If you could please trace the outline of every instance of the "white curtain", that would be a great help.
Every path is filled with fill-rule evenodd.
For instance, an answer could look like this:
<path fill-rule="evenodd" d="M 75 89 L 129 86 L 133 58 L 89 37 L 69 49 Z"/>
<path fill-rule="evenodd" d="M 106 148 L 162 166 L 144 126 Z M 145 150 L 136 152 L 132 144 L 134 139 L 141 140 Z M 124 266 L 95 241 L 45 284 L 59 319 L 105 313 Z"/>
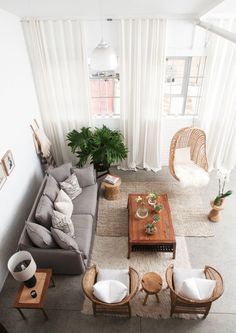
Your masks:
<path fill-rule="evenodd" d="M 121 57 L 120 61 L 121 93 L 121 130 L 124 136 L 125 142 L 129 151 L 127 160 L 122 164 L 122 168 L 134 169 L 141 168 L 157 171 L 161 168 L 161 158 L 160 154 L 161 148 L 161 125 L 163 101 L 165 66 L 166 23 L 166 20 L 152 19 L 125 19 L 121 21 Z"/>
<path fill-rule="evenodd" d="M 89 80 L 85 39 L 84 26 L 83 22 L 76 20 L 30 20 L 22 22 L 25 37 L 31 62 L 43 125 L 44 129 L 52 143 L 52 152 L 55 159 L 58 164 L 69 161 L 75 162 L 75 158 L 70 151 L 67 145 L 66 138 L 66 134 L 73 129 L 78 129 L 83 126 L 89 126 L 91 122 L 89 107 Z"/>
<path fill-rule="evenodd" d="M 199 122 L 199 126 L 205 130 L 207 138 L 209 169 L 215 168 L 220 169 L 222 168 L 230 170 L 236 165 L 236 44 L 229 41 L 210 32 L 209 41 L 207 48 L 207 65 L 205 74 L 206 78 L 203 88 L 203 97 L 200 105 Z M 229 31 L 236 32 L 236 20 L 216 20 L 209 22 L 215 25 L 219 26 Z"/>

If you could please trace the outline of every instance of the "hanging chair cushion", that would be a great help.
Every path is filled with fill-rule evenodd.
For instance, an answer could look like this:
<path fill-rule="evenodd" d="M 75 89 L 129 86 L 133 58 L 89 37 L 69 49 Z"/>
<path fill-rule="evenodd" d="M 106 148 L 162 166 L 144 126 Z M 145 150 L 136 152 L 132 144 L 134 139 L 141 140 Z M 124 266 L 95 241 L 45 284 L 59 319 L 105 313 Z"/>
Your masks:
<path fill-rule="evenodd" d="M 175 173 L 178 178 L 179 178 L 181 187 L 191 187 L 189 186 L 199 187 L 207 185 L 209 181 L 209 176 L 207 172 L 202 168 L 200 167 L 191 160 L 190 161 L 183 163 L 175 163 Z"/>

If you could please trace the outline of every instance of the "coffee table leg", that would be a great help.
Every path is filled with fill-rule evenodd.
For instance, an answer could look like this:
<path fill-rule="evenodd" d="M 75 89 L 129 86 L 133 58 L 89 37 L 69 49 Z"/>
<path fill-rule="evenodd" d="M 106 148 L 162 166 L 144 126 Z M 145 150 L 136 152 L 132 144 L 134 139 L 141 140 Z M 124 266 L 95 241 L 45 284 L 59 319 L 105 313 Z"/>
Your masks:
<path fill-rule="evenodd" d="M 49 287 L 55 287 L 55 283 L 53 277 L 51 277 L 51 286 Z"/>
<path fill-rule="evenodd" d="M 161 302 L 159 300 L 159 298 L 157 294 L 154 295 L 156 295 L 157 303 Z"/>
<path fill-rule="evenodd" d="M 21 316 L 25 321 L 26 319 L 26 318 L 24 314 L 20 308 L 17 308 L 17 309 L 19 312 Z"/>
<path fill-rule="evenodd" d="M 175 259 L 176 251 L 176 244 L 177 243 L 173 244 L 173 259 Z"/>
<path fill-rule="evenodd" d="M 128 254 L 127 259 L 130 259 L 130 254 L 132 250 L 132 245 L 130 244 L 128 244 Z"/>
<path fill-rule="evenodd" d="M 41 309 L 46 320 L 48 320 L 48 317 L 44 309 Z"/>

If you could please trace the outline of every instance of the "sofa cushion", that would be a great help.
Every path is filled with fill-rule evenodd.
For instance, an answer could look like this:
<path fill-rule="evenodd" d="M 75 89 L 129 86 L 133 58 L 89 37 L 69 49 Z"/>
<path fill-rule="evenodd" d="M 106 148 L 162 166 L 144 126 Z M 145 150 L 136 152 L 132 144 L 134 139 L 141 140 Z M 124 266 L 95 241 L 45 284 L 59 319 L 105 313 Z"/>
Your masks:
<path fill-rule="evenodd" d="M 118 281 L 114 280 L 103 280 L 105 281 L 100 281 L 93 285 L 93 293 L 95 297 L 103 302 L 108 303 L 116 303 L 121 301 L 127 296 L 128 292 L 128 290 L 126 286 L 122 283 Z"/>
<path fill-rule="evenodd" d="M 56 210 L 70 217 L 71 217 L 73 210 L 73 205 L 72 201 L 68 195 L 61 189 L 58 194 L 56 199 L 54 202 L 54 206 L 55 210 Z"/>
<path fill-rule="evenodd" d="M 80 251 L 84 253 L 84 257 L 86 260 L 89 256 L 90 249 L 92 237 L 93 227 L 93 220 L 91 215 L 72 215 L 71 219 L 74 225 L 75 233 L 75 240 L 79 247 Z"/>
<path fill-rule="evenodd" d="M 53 238 L 50 231 L 44 227 L 36 223 L 27 221 L 26 224 L 26 230 L 29 237 L 33 243 L 35 245 L 40 248 L 47 248 L 45 249 L 52 248 L 57 248 L 57 246 L 53 239 Z"/>
<path fill-rule="evenodd" d="M 93 164 L 91 164 L 87 167 L 81 168 L 72 168 L 73 174 L 74 172 L 76 176 L 81 187 L 83 188 L 87 186 L 94 185 L 96 182 L 96 178 Z"/>
<path fill-rule="evenodd" d="M 74 228 L 73 222 L 72 222 L 70 217 L 55 210 L 54 209 L 52 216 L 52 226 L 53 228 L 61 230 L 68 235 L 73 238 L 75 237 Z"/>
<path fill-rule="evenodd" d="M 179 289 L 179 294 L 184 297 L 188 299 L 199 301 L 205 300 L 209 299 L 212 295 L 215 287 L 216 286 L 216 282 L 217 281 L 213 280 L 198 278 L 188 278 L 190 279 L 185 279 L 182 284 L 180 291 Z"/>
<path fill-rule="evenodd" d="M 62 230 L 54 228 L 51 228 L 51 232 L 54 239 L 58 246 L 63 249 L 68 250 L 74 250 L 78 252 L 79 252 L 79 248 L 77 242 L 71 237 L 67 234 L 62 231 Z"/>
<path fill-rule="evenodd" d="M 50 175 L 49 174 L 47 180 L 43 193 L 44 195 L 48 196 L 49 199 L 53 202 L 54 202 L 60 190 L 59 186 L 56 180 Z"/>
<path fill-rule="evenodd" d="M 69 176 L 64 182 L 60 182 L 60 186 L 68 195 L 72 200 L 76 198 L 80 193 L 81 195 L 82 190 L 78 182 L 78 180 L 75 174 L 73 174 Z"/>
<path fill-rule="evenodd" d="M 40 223 L 43 226 L 49 229 L 51 226 L 51 221 L 53 210 L 53 204 L 51 200 L 46 195 L 42 195 L 39 201 L 38 205 L 36 209 L 35 218 L 39 224 Z"/>
<path fill-rule="evenodd" d="M 192 269 L 174 268 L 173 274 L 174 288 L 176 292 L 179 292 L 180 288 L 181 289 L 183 281 L 190 278 L 200 278 L 204 279 L 205 278 L 204 269 Z"/>
<path fill-rule="evenodd" d="M 97 197 L 97 184 L 83 188 L 82 192 L 78 197 L 73 200 L 73 204 L 74 208 L 73 211 L 73 215 L 82 214 L 90 214 L 94 218 L 96 217 Z"/>
<path fill-rule="evenodd" d="M 53 176 L 58 183 L 61 182 L 62 182 L 66 179 L 71 175 L 71 169 L 72 165 L 71 163 L 67 163 L 58 167 L 49 169 L 48 168 L 47 173 Z"/>
<path fill-rule="evenodd" d="M 97 275 L 97 283 L 98 281 L 107 280 L 116 280 L 124 284 L 127 288 L 129 291 L 129 286 L 130 284 L 129 279 L 130 281 L 129 273 L 128 269 L 105 269 L 99 268 Z"/>

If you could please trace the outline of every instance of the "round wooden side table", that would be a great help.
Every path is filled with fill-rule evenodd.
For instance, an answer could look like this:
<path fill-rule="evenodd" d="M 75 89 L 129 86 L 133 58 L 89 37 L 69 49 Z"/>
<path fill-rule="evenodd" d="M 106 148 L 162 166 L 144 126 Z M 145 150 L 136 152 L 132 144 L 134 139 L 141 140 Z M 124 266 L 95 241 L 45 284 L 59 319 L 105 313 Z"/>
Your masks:
<path fill-rule="evenodd" d="M 104 190 L 104 195 L 105 199 L 110 200 L 115 200 L 119 199 L 120 195 L 120 191 L 121 179 L 120 179 L 113 185 L 106 182 L 103 182 Z"/>
<path fill-rule="evenodd" d="M 160 292 L 162 288 L 162 280 L 161 276 L 154 272 L 147 272 L 143 277 L 141 282 L 142 284 L 142 291 L 143 289 L 146 293 L 145 299 L 144 300 L 143 305 L 146 305 L 147 301 L 149 295 L 155 295 L 158 303 L 159 301 L 158 292 Z"/>

